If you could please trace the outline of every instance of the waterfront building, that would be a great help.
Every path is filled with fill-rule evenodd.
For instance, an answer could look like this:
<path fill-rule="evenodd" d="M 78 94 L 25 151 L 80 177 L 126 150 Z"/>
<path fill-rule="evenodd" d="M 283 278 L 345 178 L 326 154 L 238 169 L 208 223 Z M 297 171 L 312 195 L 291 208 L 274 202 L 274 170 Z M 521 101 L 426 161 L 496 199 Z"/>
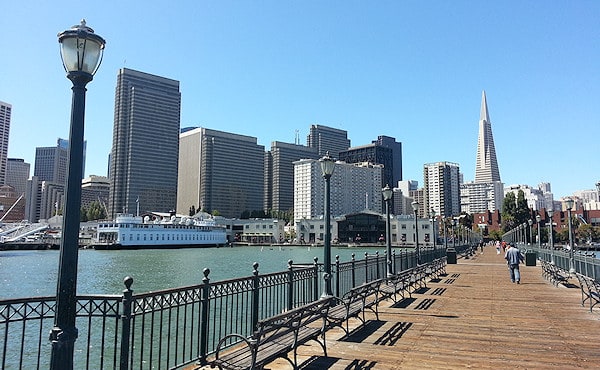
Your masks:
<path fill-rule="evenodd" d="M 334 244 L 351 244 L 355 245 L 366 244 L 377 244 L 384 245 L 380 239 L 386 232 L 386 214 L 370 211 L 362 211 L 334 217 L 331 221 L 331 236 Z M 390 217 L 390 240 L 393 245 L 414 245 L 416 239 L 414 215 L 399 215 Z M 325 223 L 322 217 L 319 218 L 303 219 L 296 220 L 295 225 L 297 236 L 294 243 L 305 244 L 323 244 Z M 417 222 L 419 242 L 421 246 L 433 243 L 433 234 L 430 220 L 426 218 L 418 218 Z"/>
<path fill-rule="evenodd" d="M 338 161 L 330 181 L 330 210 L 332 217 L 369 210 L 381 213 L 383 205 L 381 193 L 381 180 L 383 172 L 383 166 L 369 163 L 362 163 L 350 164 Z M 325 183 L 318 160 L 306 159 L 294 162 L 294 220 L 309 219 L 323 215 Z"/>
<path fill-rule="evenodd" d="M 339 153 L 346 150 L 350 147 L 350 141 L 347 137 L 347 131 L 316 124 L 312 124 L 307 137 L 307 146 L 316 149 L 319 157 L 323 157 L 327 152 L 333 159 L 338 159 Z"/>
<path fill-rule="evenodd" d="M 10 127 L 12 112 L 12 105 L 4 102 L 0 101 L 0 185 L 5 184 L 7 167 L 7 158 L 9 138 Z"/>
<path fill-rule="evenodd" d="M 479 130 L 476 161 L 475 178 L 474 182 L 479 183 L 488 183 L 501 181 L 492 132 L 491 122 L 489 116 L 485 91 L 483 91 L 480 113 Z"/>
<path fill-rule="evenodd" d="M 292 144 L 275 141 L 271 143 L 271 150 L 265 154 L 264 186 L 265 190 L 263 210 L 268 211 L 268 210 L 279 211 L 289 211 L 293 209 L 294 205 L 294 167 L 293 162 L 303 159 L 318 159 L 319 157 L 316 149 L 302 145 Z"/>
<path fill-rule="evenodd" d="M 230 218 L 239 217 L 245 211 L 258 211 L 263 209 L 264 181 L 264 159 L 265 155 L 264 146 L 257 145 L 257 138 L 204 128 L 193 128 L 180 134 L 177 209 L 179 213 L 186 214 L 193 207 L 197 210 L 209 212 L 217 211 L 219 215 Z"/>
<path fill-rule="evenodd" d="M 423 212 L 430 212 L 432 208 L 437 214 L 443 217 L 454 216 L 460 214 L 460 187 L 459 164 L 448 162 L 437 162 L 424 165 L 424 199 L 420 208 Z M 426 217 L 428 213 L 422 213 L 421 217 Z"/>
<path fill-rule="evenodd" d="M 386 136 L 378 136 L 378 139 L 369 144 L 350 148 L 339 153 L 338 159 L 347 163 L 357 163 L 368 162 L 383 165 L 383 169 L 382 188 L 387 185 L 392 186 L 402 179 L 402 143 L 396 142 L 394 138 Z"/>
<path fill-rule="evenodd" d="M 181 95 L 178 81 L 125 68 L 118 71 L 115 99 L 113 138 L 110 159 L 110 191 L 108 208 L 110 217 L 114 218 L 119 213 L 151 212 L 169 212 L 176 207 Z"/>
<path fill-rule="evenodd" d="M 12 158 L 7 158 L 7 164 L 6 179 L 5 183 L 13 187 L 16 194 L 20 195 L 25 193 L 27 184 L 30 174 L 30 164 L 24 161 L 24 159 Z"/>
<path fill-rule="evenodd" d="M 502 209 L 502 204 L 504 197 L 504 186 L 502 182 L 496 181 L 494 182 L 479 183 L 475 182 L 464 183 L 460 185 L 460 201 L 461 211 L 470 214 Z"/>
<path fill-rule="evenodd" d="M 61 184 L 50 181 L 42 181 L 39 177 L 34 175 L 27 183 L 26 196 L 25 219 L 34 223 L 42 220 L 46 220 L 61 213 L 64 197 L 65 184 Z"/>

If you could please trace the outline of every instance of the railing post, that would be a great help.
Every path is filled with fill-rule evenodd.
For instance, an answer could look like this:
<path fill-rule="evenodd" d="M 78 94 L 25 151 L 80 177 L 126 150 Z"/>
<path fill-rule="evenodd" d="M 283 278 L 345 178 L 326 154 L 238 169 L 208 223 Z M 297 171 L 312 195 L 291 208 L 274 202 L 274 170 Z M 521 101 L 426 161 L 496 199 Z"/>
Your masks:
<path fill-rule="evenodd" d="M 351 258 L 351 272 L 352 288 L 356 287 L 356 278 L 355 259 L 355 253 L 352 253 Z"/>
<path fill-rule="evenodd" d="M 253 276 L 252 299 L 252 312 L 251 317 L 253 330 L 255 329 L 259 320 L 258 316 L 259 308 L 259 273 L 258 269 L 259 265 L 256 261 L 253 264 Z"/>
<path fill-rule="evenodd" d="M 393 275 L 397 274 L 396 263 L 396 252 L 395 248 L 392 252 L 392 272 L 395 274 Z"/>
<path fill-rule="evenodd" d="M 368 283 L 369 279 L 368 261 L 368 252 L 366 252 L 364 253 L 365 259 L 365 283 Z"/>
<path fill-rule="evenodd" d="M 379 251 L 376 251 L 376 280 L 380 278 L 380 274 L 379 257 Z"/>
<path fill-rule="evenodd" d="M 339 258 L 340 259 L 339 255 L 336 255 L 335 258 L 335 274 L 336 278 L 335 291 L 335 296 L 340 297 L 340 262 Z"/>
<path fill-rule="evenodd" d="M 317 301 L 319 298 L 319 276 L 318 261 L 318 257 L 314 257 L 313 259 L 314 263 L 314 278 L 313 276 L 314 281 L 313 300 L 313 301 Z"/>
<path fill-rule="evenodd" d="M 293 266 L 293 262 L 290 258 L 290 260 L 288 260 L 288 280 L 287 305 L 286 310 L 290 311 L 293 307 L 294 301 L 294 297 Z"/>
<path fill-rule="evenodd" d="M 204 276 L 202 280 L 201 294 L 200 301 L 201 299 L 200 336 L 200 355 L 199 364 L 203 366 L 207 364 L 208 342 L 208 334 L 209 312 L 210 290 L 210 280 L 209 276 L 210 272 L 210 269 L 206 268 L 202 271 Z"/>
<path fill-rule="evenodd" d="M 128 370 L 129 364 L 129 355 L 131 328 L 132 295 L 134 294 L 131 288 L 133 282 L 133 278 L 129 276 L 124 278 L 124 284 L 126 288 L 123 290 L 122 305 L 121 324 L 122 328 L 121 337 L 120 360 L 120 370 Z"/>

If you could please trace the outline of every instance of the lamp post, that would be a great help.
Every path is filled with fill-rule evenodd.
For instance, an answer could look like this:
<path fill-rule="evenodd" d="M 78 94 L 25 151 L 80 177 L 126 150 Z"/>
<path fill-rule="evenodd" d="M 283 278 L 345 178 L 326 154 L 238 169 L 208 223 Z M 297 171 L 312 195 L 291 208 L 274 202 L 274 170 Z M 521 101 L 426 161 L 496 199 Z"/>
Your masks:
<path fill-rule="evenodd" d="M 453 228 L 453 245 L 456 250 L 457 234 L 457 220 L 455 219 L 454 218 L 452 222 Z"/>
<path fill-rule="evenodd" d="M 434 209 L 432 207 L 430 213 L 432 228 L 432 233 L 433 245 L 435 249 L 437 243 L 437 239 L 435 225 L 435 221 L 436 213 Z"/>
<path fill-rule="evenodd" d="M 417 213 L 419 209 L 420 204 L 416 201 L 413 201 L 411 204 L 414 212 L 415 220 L 415 242 L 416 244 L 415 249 L 417 265 L 421 263 L 419 246 L 418 233 L 418 220 Z"/>
<path fill-rule="evenodd" d="M 531 244 L 533 243 L 532 234 L 532 226 L 533 222 L 530 218 L 527 222 L 528 222 L 529 228 L 529 243 L 527 244 Z"/>
<path fill-rule="evenodd" d="M 393 267 L 392 262 L 391 239 L 390 213 L 390 203 L 393 195 L 393 191 L 387 184 L 382 190 L 382 194 L 385 202 L 386 208 L 386 237 L 387 273 L 388 278 L 394 275 L 392 268 Z"/>
<path fill-rule="evenodd" d="M 330 157 L 328 151 L 326 155 L 319 160 L 321 167 L 322 175 L 325 180 L 324 211 L 325 234 L 324 237 L 324 291 L 322 296 L 332 296 L 331 281 L 331 240 L 330 217 L 330 180 L 335 168 L 335 161 Z"/>
<path fill-rule="evenodd" d="M 572 273 L 576 272 L 575 271 L 574 262 L 574 248 L 572 232 L 572 228 L 571 211 L 573 207 L 575 201 L 571 198 L 567 198 L 565 201 L 566 206 L 568 213 L 568 220 L 569 242 L 569 254 L 570 268 L 569 272 Z"/>
<path fill-rule="evenodd" d="M 541 217 L 538 213 L 538 215 L 536 215 L 536 219 L 538 235 L 537 234 L 538 242 L 538 248 L 541 248 L 541 230 L 540 225 L 541 221 Z"/>
<path fill-rule="evenodd" d="M 67 73 L 67 77 L 72 83 L 72 99 L 69 144 L 68 170 L 64 203 L 56 300 L 56 312 L 53 329 L 50 333 L 50 339 L 52 344 L 50 368 L 54 370 L 63 369 L 73 369 L 73 358 L 75 341 L 78 335 L 78 331 L 75 325 L 76 315 L 76 292 L 80 217 L 83 146 L 84 140 L 84 126 L 86 85 L 91 81 L 100 64 L 105 44 L 105 40 L 94 33 L 93 29 L 86 26 L 85 19 L 80 24 L 58 34 L 63 65 Z"/>
<path fill-rule="evenodd" d="M 553 217 L 552 219 L 553 214 L 553 210 L 551 208 L 548 212 L 549 219 L 548 232 L 549 244 L 551 252 L 551 264 L 555 264 L 554 257 L 554 252 L 553 231 Z"/>
<path fill-rule="evenodd" d="M 444 247 L 447 251 L 448 246 L 447 245 L 447 235 L 446 231 L 447 227 L 446 223 L 446 219 L 444 216 L 442 219 L 443 225 L 443 229 L 444 243 Z"/>

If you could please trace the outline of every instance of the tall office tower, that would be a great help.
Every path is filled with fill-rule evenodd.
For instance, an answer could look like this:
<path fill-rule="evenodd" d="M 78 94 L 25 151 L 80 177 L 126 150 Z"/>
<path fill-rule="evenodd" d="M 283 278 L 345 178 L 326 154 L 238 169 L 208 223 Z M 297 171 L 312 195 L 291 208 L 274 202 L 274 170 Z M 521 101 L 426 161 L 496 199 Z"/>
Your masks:
<path fill-rule="evenodd" d="M 380 164 L 384 166 L 384 172 L 382 180 L 382 188 L 386 185 L 393 186 L 402 180 L 402 144 L 395 141 L 395 139 L 387 136 L 378 136 L 378 139 L 370 144 L 351 148 L 340 152 L 338 159 L 347 163 L 353 163 L 370 162 L 376 164 Z"/>
<path fill-rule="evenodd" d="M 6 184 L 11 186 L 15 189 L 15 193 L 20 194 L 18 195 L 25 193 L 26 189 L 27 181 L 30 175 L 30 164 L 25 162 L 23 159 L 12 158 L 8 158 L 7 161 Z"/>
<path fill-rule="evenodd" d="M 309 133 L 307 137 L 307 146 L 317 150 L 319 157 L 324 156 L 328 151 L 332 158 L 338 159 L 339 152 L 347 150 L 350 146 L 350 141 L 347 137 L 347 131 L 320 125 L 311 125 Z"/>
<path fill-rule="evenodd" d="M 256 138 L 204 128 L 197 128 L 180 133 L 179 167 L 177 205 L 177 209 L 179 213 L 187 214 L 192 206 L 197 210 L 203 210 L 209 212 L 217 211 L 222 216 L 230 218 L 239 217 L 246 211 L 259 211 L 263 209 L 264 182 L 264 146 L 258 145 Z"/>
<path fill-rule="evenodd" d="M 6 174 L 7 158 L 10 126 L 12 109 L 12 105 L 4 102 L 0 101 L 0 185 L 5 184 Z"/>
<path fill-rule="evenodd" d="M 455 216 L 460 214 L 460 195 L 459 164 L 448 162 L 437 162 L 424 165 L 424 201 L 420 208 L 429 210 L 434 209 L 437 215 L 445 217 Z"/>
<path fill-rule="evenodd" d="M 288 211 L 293 209 L 294 203 L 294 167 L 293 162 L 303 159 L 318 159 L 318 155 L 316 149 L 305 146 L 274 141 L 271 145 L 271 150 L 265 154 L 265 170 L 264 175 L 265 181 L 264 210 L 283 211 Z"/>
<path fill-rule="evenodd" d="M 337 162 L 334 172 L 330 180 L 330 209 L 332 217 L 368 210 L 382 214 L 383 210 L 383 203 L 381 195 L 381 180 L 384 166 L 365 163 L 348 164 L 343 162 Z M 321 216 L 324 212 L 324 199 L 325 183 L 318 160 L 305 159 L 294 162 L 294 220 L 309 219 Z"/>
<path fill-rule="evenodd" d="M 159 212 L 169 212 L 175 208 L 177 200 L 177 181 L 181 95 L 178 81 L 125 68 L 118 71 L 115 99 L 115 109 L 110 169 L 109 217 L 115 217 L 117 213 L 127 213 L 134 214 L 152 211 Z"/>
<path fill-rule="evenodd" d="M 491 124 L 488 111 L 485 91 L 482 91 L 482 97 L 479 126 L 479 130 L 476 161 L 475 178 L 474 182 L 478 183 L 487 182 L 501 181 L 499 171 L 492 132 Z"/>
<path fill-rule="evenodd" d="M 38 177 L 40 181 L 49 181 L 58 184 L 65 185 L 67 177 L 68 155 L 69 144 L 68 140 L 57 138 L 57 145 L 53 147 L 37 147 L 35 156 L 34 171 L 33 175 Z M 82 162 L 83 169 L 82 174 L 85 173 L 85 162 L 86 142 L 84 142 L 84 159 Z"/>

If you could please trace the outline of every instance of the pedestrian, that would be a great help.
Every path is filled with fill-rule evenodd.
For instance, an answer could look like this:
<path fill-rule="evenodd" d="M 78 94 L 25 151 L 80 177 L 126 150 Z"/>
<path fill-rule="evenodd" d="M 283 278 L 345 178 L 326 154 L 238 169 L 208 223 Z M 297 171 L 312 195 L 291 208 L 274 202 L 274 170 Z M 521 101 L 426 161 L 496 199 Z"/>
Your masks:
<path fill-rule="evenodd" d="M 500 241 L 496 241 L 496 248 L 497 254 L 500 254 Z"/>
<path fill-rule="evenodd" d="M 516 248 L 514 243 L 511 243 L 507 245 L 505 256 L 509 270 L 511 282 L 514 283 L 520 284 L 520 275 L 519 264 L 524 261 L 524 257 L 517 247 Z"/>

